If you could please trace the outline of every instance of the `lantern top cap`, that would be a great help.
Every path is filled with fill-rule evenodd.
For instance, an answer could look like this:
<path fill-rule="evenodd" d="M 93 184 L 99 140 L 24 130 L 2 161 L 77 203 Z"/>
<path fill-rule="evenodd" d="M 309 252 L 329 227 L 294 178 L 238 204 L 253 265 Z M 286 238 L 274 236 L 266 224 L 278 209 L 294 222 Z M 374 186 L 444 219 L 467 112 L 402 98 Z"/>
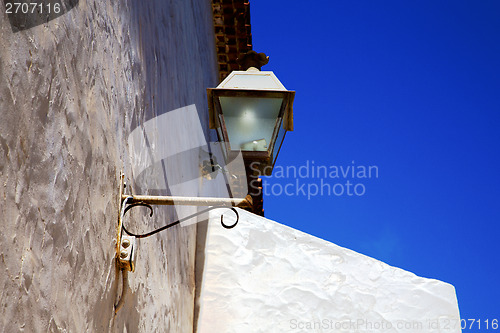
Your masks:
<path fill-rule="evenodd" d="M 237 59 L 237 62 L 242 70 L 245 70 L 251 67 L 255 67 L 256 69 L 260 70 L 262 66 L 266 65 L 269 61 L 269 57 L 268 55 L 267 57 L 265 53 L 258 53 L 253 50 L 250 50 Z"/>
<path fill-rule="evenodd" d="M 272 71 L 259 71 L 252 67 L 245 71 L 232 71 L 227 78 L 218 85 L 216 89 L 240 89 L 272 91 L 287 91 L 287 90 Z"/>

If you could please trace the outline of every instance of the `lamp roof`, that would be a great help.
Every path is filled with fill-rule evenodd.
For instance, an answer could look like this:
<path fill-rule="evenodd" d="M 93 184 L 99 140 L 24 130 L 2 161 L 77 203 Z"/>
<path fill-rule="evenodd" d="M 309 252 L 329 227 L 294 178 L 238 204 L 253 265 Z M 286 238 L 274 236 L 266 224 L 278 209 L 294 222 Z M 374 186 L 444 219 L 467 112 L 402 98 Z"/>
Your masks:
<path fill-rule="evenodd" d="M 249 70 L 243 71 L 234 71 L 229 74 L 227 78 L 218 85 L 216 89 L 237 89 L 260 90 L 287 91 L 287 90 L 272 71 L 260 71 L 254 68 L 250 68 Z"/>

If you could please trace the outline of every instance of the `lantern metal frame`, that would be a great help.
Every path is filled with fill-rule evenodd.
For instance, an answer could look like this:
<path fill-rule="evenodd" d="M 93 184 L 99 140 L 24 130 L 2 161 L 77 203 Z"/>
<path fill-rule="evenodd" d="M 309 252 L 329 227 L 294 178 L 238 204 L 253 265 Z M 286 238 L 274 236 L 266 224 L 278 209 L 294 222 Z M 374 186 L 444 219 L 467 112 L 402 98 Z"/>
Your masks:
<path fill-rule="evenodd" d="M 234 71 L 216 88 L 208 88 L 207 93 L 209 112 L 209 124 L 211 129 L 216 129 L 219 141 L 223 144 L 225 158 L 230 160 L 241 151 L 244 160 L 247 165 L 252 163 L 256 166 L 251 170 L 259 170 L 261 175 L 270 175 L 272 171 L 283 141 L 288 131 L 293 131 L 293 104 L 295 91 L 287 91 L 272 72 L 262 72 L 253 68 L 246 71 Z M 224 112 L 221 105 L 220 97 L 247 97 L 259 99 L 272 98 L 278 98 L 282 99 L 281 106 L 277 116 L 270 142 L 266 151 L 253 151 L 240 149 L 240 147 L 231 147 L 229 136 L 224 118 Z M 227 82 L 231 80 L 231 76 L 236 74 L 253 75 L 269 75 L 276 84 L 273 88 L 259 87 L 253 89 L 235 87 L 225 88 Z M 285 131 L 283 137 L 277 143 L 281 128 Z"/>

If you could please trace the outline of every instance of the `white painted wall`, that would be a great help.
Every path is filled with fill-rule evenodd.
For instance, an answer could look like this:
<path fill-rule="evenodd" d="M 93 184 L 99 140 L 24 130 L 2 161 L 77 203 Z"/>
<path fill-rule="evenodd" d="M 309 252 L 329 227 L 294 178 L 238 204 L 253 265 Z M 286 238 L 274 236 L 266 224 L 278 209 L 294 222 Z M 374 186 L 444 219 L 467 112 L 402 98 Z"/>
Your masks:
<path fill-rule="evenodd" d="M 203 279 L 200 296 L 200 316 L 197 333 L 223 332 L 447 332 L 460 332 L 459 312 L 454 286 L 440 281 L 419 277 L 413 274 L 267 219 L 239 210 L 241 218 L 237 226 L 229 230 L 219 225 L 220 211 L 213 212 L 208 229 Z M 231 218 L 231 212 L 226 211 L 225 218 Z"/>

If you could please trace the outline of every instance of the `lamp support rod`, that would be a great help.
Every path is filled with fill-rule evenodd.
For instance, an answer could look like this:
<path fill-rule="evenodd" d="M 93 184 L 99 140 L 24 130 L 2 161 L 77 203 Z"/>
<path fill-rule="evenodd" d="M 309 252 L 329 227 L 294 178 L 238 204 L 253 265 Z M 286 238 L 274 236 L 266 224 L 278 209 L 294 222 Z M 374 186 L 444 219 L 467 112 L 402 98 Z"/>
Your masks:
<path fill-rule="evenodd" d="M 216 208 L 229 207 L 236 215 L 236 222 L 231 225 L 224 224 L 222 214 L 221 217 L 221 223 L 224 228 L 231 229 L 238 223 L 239 215 L 237 211 L 234 207 L 241 205 L 249 205 L 248 198 L 230 198 L 196 197 L 164 196 L 134 195 L 125 194 L 125 176 L 121 171 L 120 175 L 118 223 L 116 243 L 116 258 L 117 268 L 122 274 L 123 285 L 120 298 L 118 302 L 115 306 L 115 315 L 118 313 L 124 302 L 128 285 L 128 271 L 134 271 L 135 263 L 135 259 L 137 248 L 135 239 L 147 237 L 169 228 L 177 225 L 184 221 Z M 123 221 L 125 213 L 132 208 L 136 206 L 147 206 L 151 211 L 151 217 L 153 213 L 152 205 L 178 205 L 201 206 L 210 206 L 209 208 L 178 220 L 146 234 L 138 235 L 132 233 L 126 230 Z"/>
<path fill-rule="evenodd" d="M 177 205 L 200 206 L 237 206 L 245 201 L 245 198 L 226 198 L 204 197 L 193 197 L 171 196 L 160 196 L 138 195 L 132 195 L 122 194 L 121 199 L 122 201 L 128 198 L 127 204 L 142 203 L 152 205 Z"/>

